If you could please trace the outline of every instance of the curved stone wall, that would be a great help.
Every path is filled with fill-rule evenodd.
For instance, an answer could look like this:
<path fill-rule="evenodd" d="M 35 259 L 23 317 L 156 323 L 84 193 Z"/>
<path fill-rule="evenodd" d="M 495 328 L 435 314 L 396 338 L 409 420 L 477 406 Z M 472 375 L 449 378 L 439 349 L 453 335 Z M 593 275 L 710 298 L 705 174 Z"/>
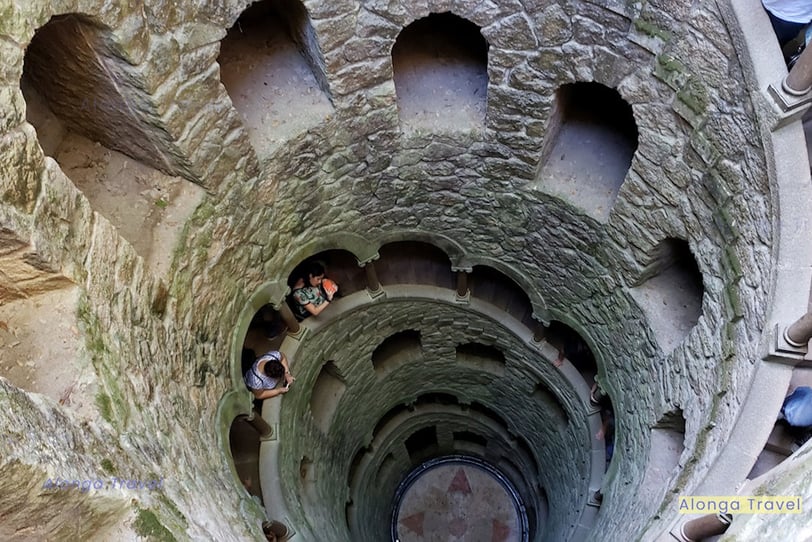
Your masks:
<path fill-rule="evenodd" d="M 341 541 L 359 535 L 345 531 L 344 504 L 352 499 L 358 511 L 355 522 L 363 539 L 375 539 L 388 532 L 387 515 L 381 508 L 389 505 L 398 481 L 413 466 L 404 455 L 403 442 L 411 433 L 434 422 L 459 431 L 466 429 L 464 420 L 435 420 L 424 416 L 421 422 L 408 417 L 411 430 L 397 429 L 402 438 L 388 438 L 372 446 L 370 463 L 358 474 L 368 481 L 347 494 L 352 462 L 358 451 L 373 444 L 376 426 L 395 406 L 417 402 L 426 394 L 452 395 L 462 404 L 480 404 L 502 417 L 502 432 L 524 439 L 533 451 L 535 464 L 545 466 L 525 470 L 538 472 L 538 484 L 559 498 L 550 503 L 549 521 L 545 534 L 548 540 L 565 539 L 578 522 L 587 497 L 591 465 L 590 428 L 587 423 L 585 406 L 569 383 L 537 349 L 515 335 L 505 314 L 501 320 L 453 304 L 453 292 L 440 293 L 413 288 L 413 295 L 389 299 L 341 313 L 340 317 L 306 336 L 292 361 L 298 369 L 296 387 L 307 391 L 289 394 L 280 411 L 280 476 L 295 524 L 309 525 L 311 533 Z M 322 364 L 332 359 L 346 386 L 336 404 L 326 433 L 312 421 L 310 390 L 315 390 Z M 403 330 L 419 331 L 421 353 L 418 357 L 401 356 L 396 365 L 383 374 L 373 369 L 373 351 L 387 338 Z M 456 361 L 456 345 L 482 341 L 505 353 L 506 363 L 504 378 Z M 314 464 L 317 498 L 303 503 L 298 496 L 303 494 L 302 482 L 296 483 L 299 466 L 305 455 Z M 388 453 L 395 453 L 397 469 L 387 481 L 376 480 L 374 472 Z M 539 383 L 556 391 L 557 409 L 533 396 Z M 503 447 L 510 449 L 510 438 L 501 438 Z M 445 453 L 455 452 L 446 442 Z M 562 409 L 567 414 L 564 420 L 559 415 Z"/>
<path fill-rule="evenodd" d="M 772 294 L 799 277 L 778 274 L 778 179 L 770 179 L 771 153 L 764 108 L 730 4 L 651 1 L 633 4 L 594 0 L 571 3 L 434 1 L 426 2 L 306 2 L 336 114 L 319 126 L 292 139 L 260 165 L 217 73 L 218 42 L 248 3 L 82 1 L 6 3 L 0 23 L 0 186 L 2 227 L 32 245 L 31 253 L 83 289 L 80 333 L 99 381 L 100 403 L 111 405 L 99 419 L 87 420 L 52 402 L 43 409 L 67 414 L 63 425 L 96 463 L 113 454 L 126 456 L 131 477 L 169 472 L 164 494 L 138 494 L 138 506 L 153 509 L 176 537 L 234 539 L 256 535 L 259 513 L 233 478 L 222 430 L 213 423 L 219 399 L 233 389 L 246 393 L 234 376 L 236 329 L 250 297 L 270 280 L 282 284 L 307 245 L 340 233 L 373 255 L 381 244 L 407 230 L 406 239 L 453 240 L 462 251 L 461 262 L 495 259 L 534 286 L 546 309 L 536 317 L 564 321 L 589 341 L 618 414 L 617 453 L 603 487 L 605 498 L 590 539 L 656 538 L 676 520 L 674 496 L 698 490 L 732 492 L 750 469 L 742 463 L 724 482 L 715 474 L 754 377 L 764 370 L 762 331 L 771 324 Z M 26 45 L 52 15 L 82 13 L 110 27 L 111 78 L 129 84 L 126 100 L 136 113 L 128 117 L 185 177 L 209 190 L 207 197 L 187 221 L 169 273 L 157 277 L 37 144 L 19 87 Z M 389 52 L 401 28 L 431 12 L 450 11 L 476 24 L 489 44 L 486 124 L 483 132 L 401 134 Z M 615 89 L 631 105 L 640 137 L 631 167 L 605 223 L 547 193 L 536 183 L 555 90 L 566 83 L 595 81 Z M 680 346 L 666 356 L 630 291 L 645 274 L 658 243 L 667 238 L 686 239 L 703 276 L 702 316 Z M 324 361 L 319 344 L 347 366 L 347 378 L 365 379 L 347 345 L 368 354 L 396 325 L 381 333 L 362 324 L 383 307 L 396 308 L 406 320 L 426 311 L 426 303 L 385 303 L 364 308 L 305 339 L 295 361 L 303 385 L 314 379 Z M 568 506 L 584 502 L 586 422 L 573 410 L 579 441 L 558 440 L 532 447 L 560 467 L 540 474 L 545 488 L 567 498 L 551 505 L 548 532 L 565 535 L 576 520 Z M 665 413 L 680 409 L 685 415 L 685 449 L 667 486 L 638 490 L 647 467 L 650 429 Z M 347 466 L 369 435 L 346 432 L 339 443 L 340 461 L 320 483 L 320 498 L 337 498 L 322 512 L 333 530 L 343 522 Z M 508 362 L 518 373 L 496 390 L 507 398 L 523 387 L 523 371 L 541 370 L 566 405 L 575 399 L 553 367 L 515 358 L 528 349 L 509 350 Z M 284 417 L 280 435 L 282 472 L 298 472 L 301 448 L 315 430 L 297 417 Z M 4 469 L 17 460 L 45 478 L 65 462 L 32 455 L 17 443 L 2 441 Z M 306 412 L 308 386 L 299 386 L 281 401 L 283 411 Z M 292 476 L 283 485 L 293 516 L 300 518 L 315 505 L 298 499 Z M 3 426 L 38 413 L 15 399 L 14 414 L 0 413 Z M 62 493 L 47 513 L 70 518 L 70 494 Z M 436 303 L 431 314 L 455 313 L 448 318 L 475 318 L 464 310 Z M 24 486 L 17 479 L 2 479 L 3 494 L 19 495 Z M 756 455 L 772 423 L 751 430 Z M 88 424 L 109 435 L 99 442 L 78 429 Z M 765 400 L 776 413 L 783 396 L 778 386 Z M 527 418 L 523 436 L 551 427 Z M 508 400 L 488 406 L 498 413 L 516 405 Z M 438 358 L 450 347 L 429 342 Z M 90 463 L 75 475 L 94 476 Z M 107 517 L 108 507 L 97 504 L 97 517 Z M 27 517 L 42 524 L 43 510 Z M 50 439 L 45 429 L 36 429 L 36 438 Z M 415 388 L 402 393 L 416 397 L 425 389 Z M 123 504 L 131 495 L 112 495 Z M 223 454 L 210 453 L 217 441 Z"/>

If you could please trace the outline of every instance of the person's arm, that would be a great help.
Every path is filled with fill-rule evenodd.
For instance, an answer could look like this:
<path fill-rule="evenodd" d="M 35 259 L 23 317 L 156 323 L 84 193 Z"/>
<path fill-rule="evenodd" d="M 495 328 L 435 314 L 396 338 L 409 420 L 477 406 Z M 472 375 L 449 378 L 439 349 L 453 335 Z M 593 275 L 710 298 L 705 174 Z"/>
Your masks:
<path fill-rule="evenodd" d="M 565 357 L 565 353 L 563 350 L 559 350 L 558 353 L 558 357 L 554 361 L 554 365 L 557 367 L 561 367 L 563 364 Z"/>
<path fill-rule="evenodd" d="M 321 313 L 330 303 L 330 299 L 329 299 L 317 306 L 312 303 L 303 304 L 303 308 L 311 314 L 315 316 Z"/>
<path fill-rule="evenodd" d="M 606 420 L 602 422 L 601 427 L 596 434 L 595 437 L 598 440 L 603 440 L 606 434 L 606 432 L 608 425 L 608 420 Z"/>
<path fill-rule="evenodd" d="M 280 362 L 283 366 L 285 370 L 284 378 L 285 378 L 286 387 L 290 385 L 295 379 L 291 373 L 287 358 L 284 353 L 280 352 L 281 356 Z"/>
<path fill-rule="evenodd" d="M 251 390 L 254 395 L 256 399 L 260 399 L 260 400 L 272 398 L 285 393 L 289 391 L 289 386 L 281 386 L 273 389 L 267 389 L 259 390 L 253 389 Z"/>

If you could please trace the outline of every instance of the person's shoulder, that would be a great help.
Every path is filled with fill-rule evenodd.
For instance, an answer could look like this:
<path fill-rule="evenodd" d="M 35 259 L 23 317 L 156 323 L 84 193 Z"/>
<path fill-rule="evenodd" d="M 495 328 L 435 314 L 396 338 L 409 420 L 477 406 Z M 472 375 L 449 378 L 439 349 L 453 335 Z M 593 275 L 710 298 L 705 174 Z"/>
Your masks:
<path fill-rule="evenodd" d="M 293 290 L 291 294 L 296 301 L 302 301 L 307 299 L 309 294 L 306 287 L 301 287 Z"/>
<path fill-rule="evenodd" d="M 258 377 L 254 374 L 252 370 L 248 370 L 244 376 L 244 381 L 246 385 L 249 389 L 257 389 L 258 387 L 257 382 L 258 384 Z"/>
<path fill-rule="evenodd" d="M 261 361 L 266 361 L 271 359 L 280 360 L 282 356 L 281 352 L 277 350 L 271 350 L 262 355 L 257 361 L 257 363 Z"/>

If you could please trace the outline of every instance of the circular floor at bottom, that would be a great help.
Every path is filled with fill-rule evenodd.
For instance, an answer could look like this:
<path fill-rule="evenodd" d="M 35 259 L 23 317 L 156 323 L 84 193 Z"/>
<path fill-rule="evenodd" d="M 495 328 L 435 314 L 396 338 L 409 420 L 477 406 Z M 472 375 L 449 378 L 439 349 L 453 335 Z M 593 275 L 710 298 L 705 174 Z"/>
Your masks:
<path fill-rule="evenodd" d="M 401 485 L 393 532 L 399 542 L 520 542 L 524 539 L 518 497 L 501 476 L 485 466 L 466 459 L 446 460 L 423 466 L 408 476 Z"/>

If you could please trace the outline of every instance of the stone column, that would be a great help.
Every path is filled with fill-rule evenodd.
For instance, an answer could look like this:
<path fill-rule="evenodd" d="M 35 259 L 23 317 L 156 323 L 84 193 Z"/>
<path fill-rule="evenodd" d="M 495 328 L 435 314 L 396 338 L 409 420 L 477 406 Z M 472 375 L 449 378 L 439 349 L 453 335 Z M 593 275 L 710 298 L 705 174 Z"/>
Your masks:
<path fill-rule="evenodd" d="M 807 47 L 803 52 L 787 76 L 779 82 L 772 83 L 768 87 L 768 92 L 782 112 L 782 116 L 778 120 L 776 128 L 801 119 L 803 115 L 808 109 L 812 100 L 812 47 Z"/>
<path fill-rule="evenodd" d="M 729 526 L 733 517 L 729 514 L 720 514 L 708 514 L 695 519 L 689 520 L 681 525 L 679 533 L 683 542 L 699 542 L 707 538 L 725 533 Z"/>
<path fill-rule="evenodd" d="M 379 280 L 376 269 L 373 262 L 379 258 L 379 254 L 376 253 L 374 256 L 365 260 L 359 260 L 358 265 L 363 268 L 366 274 L 367 286 L 367 291 L 373 299 L 386 294 Z"/>
<path fill-rule="evenodd" d="M 783 89 L 794 96 L 803 96 L 812 90 L 812 50 L 806 47 L 782 84 Z"/>
<path fill-rule="evenodd" d="M 469 293 L 468 282 L 468 273 L 464 271 L 457 271 L 457 288 L 456 290 L 458 298 L 463 298 L 467 297 Z"/>
<path fill-rule="evenodd" d="M 371 261 L 363 265 L 366 274 L 367 282 L 367 288 L 371 293 L 375 293 L 381 290 L 382 286 L 378 278 L 374 263 Z"/>
<path fill-rule="evenodd" d="M 456 284 L 455 301 L 461 303 L 469 303 L 471 295 L 469 287 L 469 273 L 472 272 L 472 268 L 466 267 L 458 267 L 452 266 L 452 272 L 456 273 Z"/>
<path fill-rule="evenodd" d="M 255 429 L 259 435 L 261 440 L 270 440 L 273 436 L 273 429 L 256 411 L 252 411 L 251 415 L 245 417 L 246 422 L 250 424 Z"/>
<path fill-rule="evenodd" d="M 532 340 L 536 343 L 542 343 L 546 337 L 547 327 L 541 322 L 536 321 Z"/>
<path fill-rule="evenodd" d="M 292 311 L 286 302 L 282 301 L 279 305 L 273 308 L 279 311 L 282 319 L 287 328 L 289 333 L 294 334 L 298 333 L 300 330 L 300 326 Z"/>
<path fill-rule="evenodd" d="M 806 347 L 812 337 L 812 312 L 808 312 L 784 330 L 784 339 L 791 345 L 799 348 Z"/>
<path fill-rule="evenodd" d="M 290 529 L 283 523 L 279 521 L 274 520 L 272 521 L 267 521 L 263 522 L 262 527 L 263 533 L 268 540 L 275 540 L 278 542 L 283 542 L 290 533 Z"/>

